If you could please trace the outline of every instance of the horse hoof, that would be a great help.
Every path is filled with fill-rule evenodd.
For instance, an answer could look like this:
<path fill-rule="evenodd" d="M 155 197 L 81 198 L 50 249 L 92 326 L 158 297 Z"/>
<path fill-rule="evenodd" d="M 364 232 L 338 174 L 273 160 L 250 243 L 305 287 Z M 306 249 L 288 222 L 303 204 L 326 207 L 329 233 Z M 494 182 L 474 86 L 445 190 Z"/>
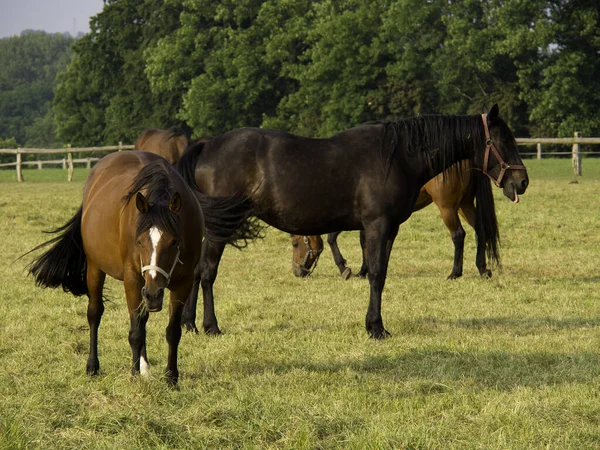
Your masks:
<path fill-rule="evenodd" d="M 362 271 L 358 273 L 354 276 L 357 278 L 363 279 L 366 278 L 367 274 L 366 272 L 362 272 Z"/>
<path fill-rule="evenodd" d="M 186 328 L 186 332 L 192 332 L 196 334 L 199 334 L 199 331 L 194 321 L 187 321 L 182 320 L 181 325 L 181 326 Z"/>
<path fill-rule="evenodd" d="M 459 278 L 463 275 L 461 274 L 457 274 L 451 273 L 447 278 L 447 280 L 454 280 Z"/>
<path fill-rule="evenodd" d="M 215 326 L 204 327 L 204 330 L 205 334 L 212 336 L 217 336 L 222 334 L 222 333 L 218 327 L 218 326 L 215 325 Z"/>
<path fill-rule="evenodd" d="M 96 359 L 96 361 L 88 361 L 87 365 L 86 366 L 86 372 L 88 376 L 97 376 L 99 373 L 99 363 Z"/>
<path fill-rule="evenodd" d="M 492 278 L 492 274 L 491 270 L 488 269 L 481 273 L 481 278 L 484 279 L 488 279 Z"/>
<path fill-rule="evenodd" d="M 371 340 L 372 339 L 382 340 L 391 337 L 391 335 L 388 331 L 383 328 L 376 330 L 370 330 L 369 332 Z"/>
<path fill-rule="evenodd" d="M 341 275 L 344 279 L 344 280 L 348 280 L 352 275 L 352 271 L 351 268 L 347 267 L 346 268 Z"/>

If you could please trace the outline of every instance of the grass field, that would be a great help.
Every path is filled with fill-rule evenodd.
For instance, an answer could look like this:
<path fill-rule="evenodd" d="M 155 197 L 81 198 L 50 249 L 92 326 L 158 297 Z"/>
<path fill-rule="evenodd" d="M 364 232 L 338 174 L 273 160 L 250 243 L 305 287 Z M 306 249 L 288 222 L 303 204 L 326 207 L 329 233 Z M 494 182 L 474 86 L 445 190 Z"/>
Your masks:
<path fill-rule="evenodd" d="M 383 341 L 369 340 L 363 326 L 368 300 L 368 281 L 340 279 L 329 252 L 325 251 L 311 279 L 294 279 L 291 270 L 291 248 L 288 235 L 270 228 L 265 239 L 240 252 L 230 248 L 225 252 L 215 290 L 217 316 L 224 336 L 184 335 L 180 347 L 180 390 L 168 389 L 161 377 L 166 361 L 166 311 L 151 316 L 148 326 L 148 352 L 152 366 L 150 379 L 131 378 L 127 312 L 121 283 L 108 281 L 110 299 L 99 332 L 101 375 L 90 379 L 84 374 L 88 350 L 87 302 L 56 290 L 39 290 L 24 269 L 30 258 L 14 259 L 48 238 L 41 232 L 64 224 L 79 207 L 85 171 L 77 168 L 74 183 L 67 183 L 64 170 L 25 170 L 26 183 L 15 183 L 13 170 L 0 172 L 0 448 L 195 448 L 504 449 L 593 449 L 600 447 L 600 277 L 598 245 L 600 241 L 600 160 L 584 159 L 584 174 L 575 185 L 569 160 L 528 160 L 531 186 L 516 206 L 495 190 L 502 242 L 502 269 L 495 269 L 492 280 L 479 280 L 474 264 L 475 248 L 472 229 L 468 229 L 464 278 L 446 282 L 452 263 L 452 244 L 434 206 L 419 212 L 401 227 L 392 255 L 383 302 L 383 319 L 393 337 Z M 357 232 L 341 234 L 340 247 L 355 270 L 361 264 Z"/>

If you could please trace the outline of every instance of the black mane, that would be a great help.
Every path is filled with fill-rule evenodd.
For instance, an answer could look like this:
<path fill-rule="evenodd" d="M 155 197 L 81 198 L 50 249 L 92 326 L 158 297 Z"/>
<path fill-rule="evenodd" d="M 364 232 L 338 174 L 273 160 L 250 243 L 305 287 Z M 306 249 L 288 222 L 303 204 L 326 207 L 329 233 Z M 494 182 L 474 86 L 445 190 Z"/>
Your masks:
<path fill-rule="evenodd" d="M 150 163 L 143 167 L 130 185 L 128 194 L 122 198 L 125 206 L 127 205 L 133 196 L 141 190 L 146 189 L 145 196 L 149 204 L 149 210 L 145 213 L 139 215 L 136 226 L 136 237 L 148 230 L 153 226 L 174 236 L 179 236 L 181 233 L 181 224 L 178 216 L 170 211 L 169 206 L 169 202 L 171 198 L 175 193 L 171 177 L 172 166 L 165 160 L 160 159 Z"/>
<path fill-rule="evenodd" d="M 433 177 L 435 173 L 433 171 L 434 167 L 450 167 L 449 161 L 455 161 L 457 156 L 462 156 L 473 161 L 475 166 L 481 166 L 482 151 L 485 147 L 485 134 L 481 115 L 458 116 L 454 115 L 423 115 L 417 117 L 384 122 L 384 130 L 380 150 L 381 159 L 385 162 L 385 177 L 387 178 L 395 153 L 399 151 L 410 156 L 420 156 Z M 385 158 L 386 144 L 389 149 Z"/>

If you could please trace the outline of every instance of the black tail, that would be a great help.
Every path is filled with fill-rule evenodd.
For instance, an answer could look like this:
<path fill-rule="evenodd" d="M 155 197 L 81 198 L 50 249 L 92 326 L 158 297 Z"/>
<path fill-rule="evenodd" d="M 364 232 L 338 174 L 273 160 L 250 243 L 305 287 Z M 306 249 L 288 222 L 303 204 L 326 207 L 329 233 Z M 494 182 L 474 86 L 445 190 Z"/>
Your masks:
<path fill-rule="evenodd" d="M 63 226 L 49 233 L 61 233 L 51 240 L 40 245 L 32 250 L 32 252 L 52 244 L 50 249 L 37 259 L 33 261 L 29 269 L 29 273 L 34 275 L 37 286 L 55 288 L 61 286 L 65 292 L 70 292 L 77 297 L 89 293 L 86 281 L 87 265 L 86 255 L 83 250 L 81 231 L 82 207 L 80 207 L 76 214 Z"/>
<path fill-rule="evenodd" d="M 471 173 L 475 191 L 476 203 L 476 224 L 475 229 L 478 236 L 485 244 L 486 253 L 489 260 L 495 262 L 498 266 L 500 265 L 499 244 L 500 240 L 497 219 L 495 211 L 495 204 L 490 179 L 482 172 L 474 169 Z"/>
<path fill-rule="evenodd" d="M 246 247 L 249 241 L 264 237 L 263 231 L 265 226 L 256 219 L 253 202 L 245 196 L 213 197 L 205 195 L 200 191 L 195 180 L 195 171 L 198 158 L 203 149 L 206 142 L 198 141 L 188 147 L 178 162 L 176 168 L 188 185 L 194 190 L 202 208 L 205 224 L 206 238 L 213 241 L 229 244 L 239 249 Z"/>

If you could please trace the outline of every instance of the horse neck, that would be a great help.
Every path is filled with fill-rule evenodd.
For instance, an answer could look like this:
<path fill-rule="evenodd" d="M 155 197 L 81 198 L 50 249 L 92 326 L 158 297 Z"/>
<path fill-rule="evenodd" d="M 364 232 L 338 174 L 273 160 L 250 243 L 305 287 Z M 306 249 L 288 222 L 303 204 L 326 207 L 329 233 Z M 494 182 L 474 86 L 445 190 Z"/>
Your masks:
<path fill-rule="evenodd" d="M 411 154 L 406 155 L 408 165 L 422 184 L 450 168 L 454 166 L 458 170 L 461 166 L 458 162 L 466 160 L 473 161 L 479 147 L 485 147 L 485 140 L 480 116 L 427 116 L 420 118 L 421 122 L 414 121 L 413 127 L 419 127 L 418 131 L 411 130 L 411 134 L 416 141 L 412 143 L 417 147 L 422 146 L 423 148 Z"/>

